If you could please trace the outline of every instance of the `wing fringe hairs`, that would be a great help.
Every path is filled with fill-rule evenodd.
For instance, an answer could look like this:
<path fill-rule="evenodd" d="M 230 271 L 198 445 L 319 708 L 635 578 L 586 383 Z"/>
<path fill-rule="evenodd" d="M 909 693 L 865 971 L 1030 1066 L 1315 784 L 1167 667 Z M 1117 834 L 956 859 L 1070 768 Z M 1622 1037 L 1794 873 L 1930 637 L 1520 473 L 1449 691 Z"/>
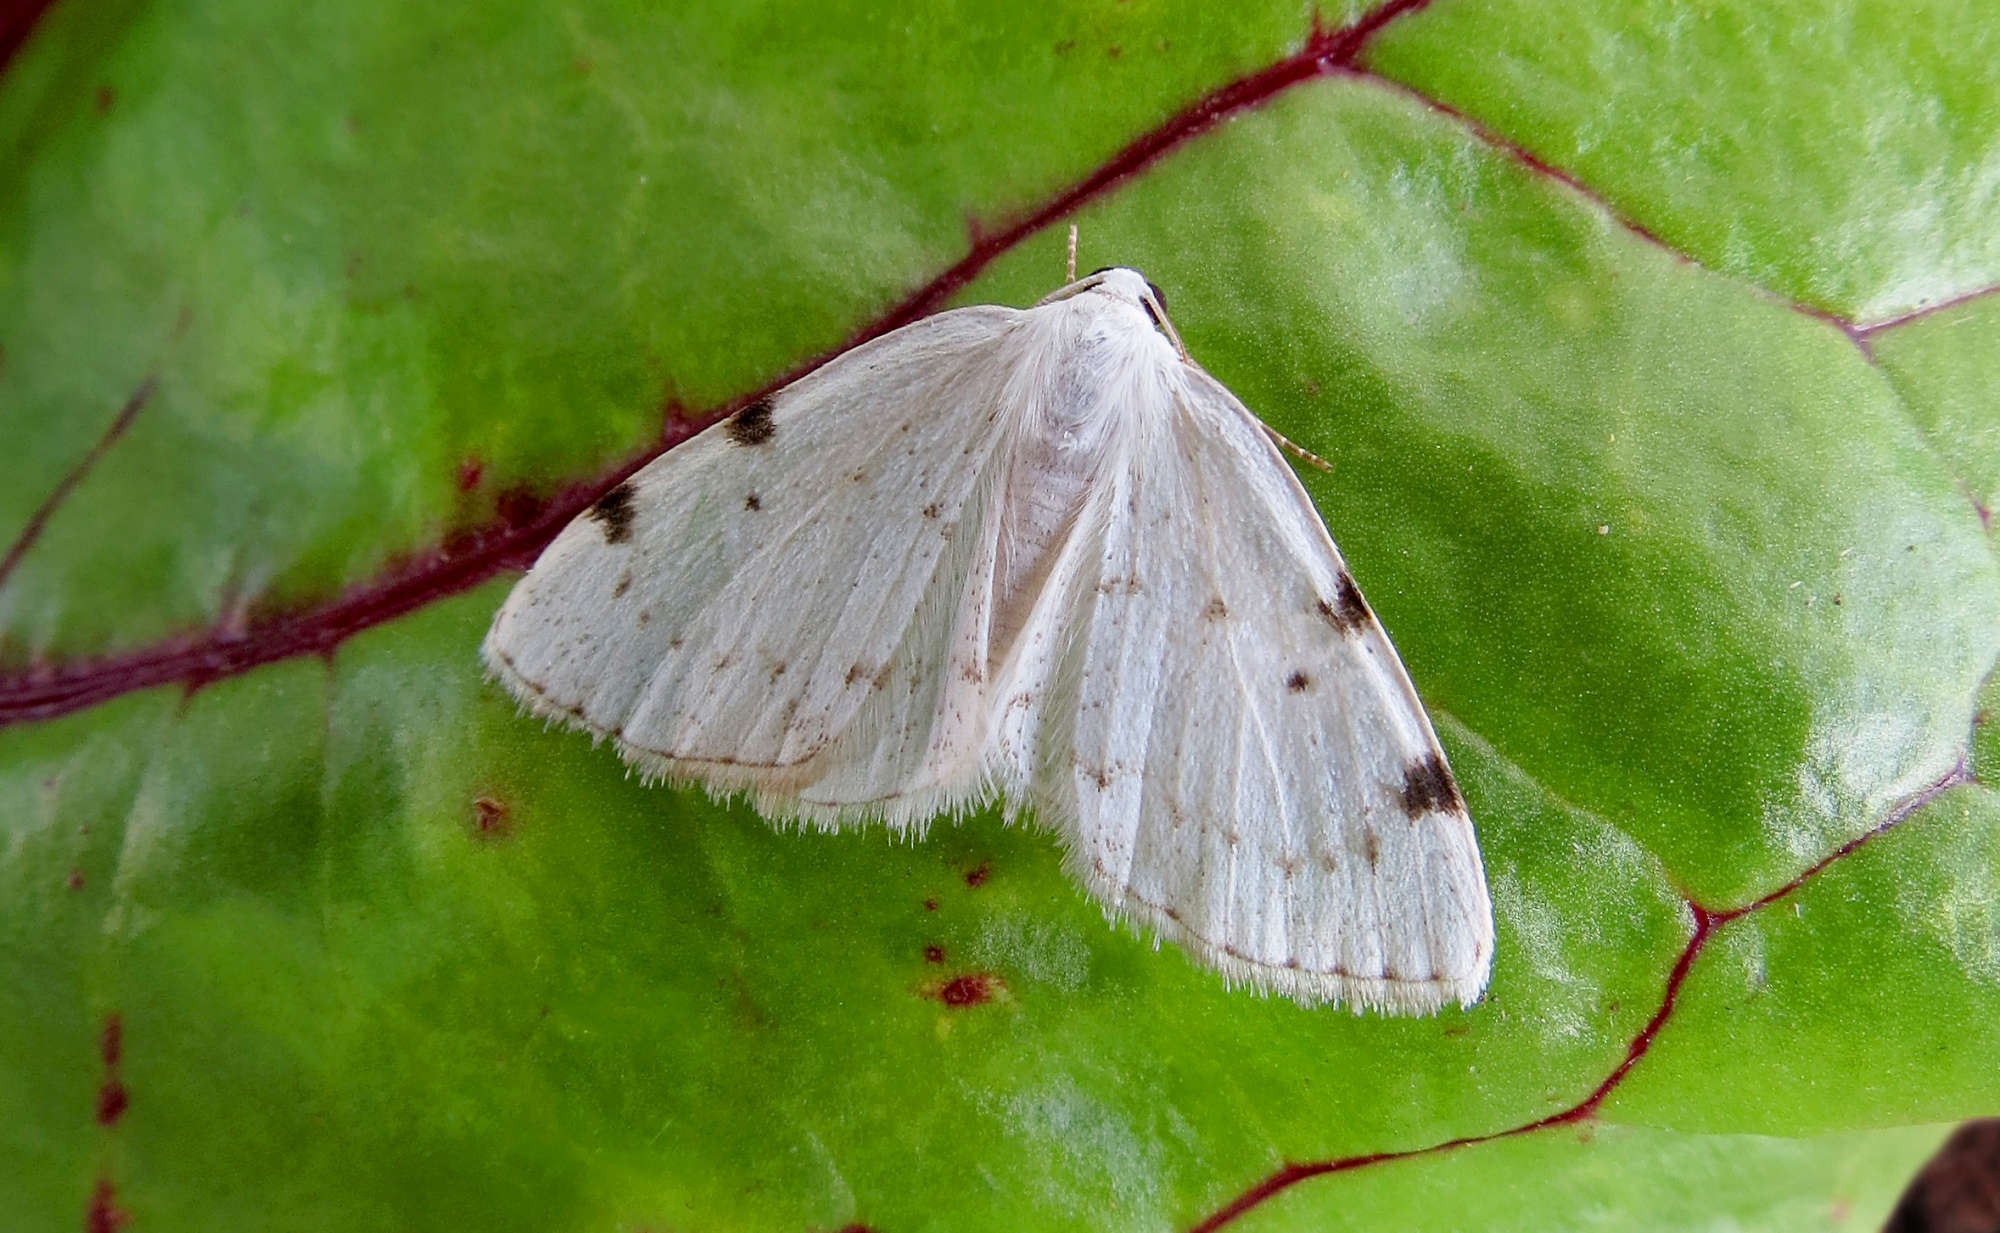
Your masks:
<path fill-rule="evenodd" d="M 918 840 L 931 823 L 1000 802 L 1010 822 L 1025 808 L 1061 837 L 1067 869 L 1112 919 L 1172 942 L 1232 984 L 1313 1003 L 1412 1014 L 1477 1000 L 1491 967 L 1492 916 L 1471 822 L 1415 691 L 1297 479 L 1256 417 L 1182 353 L 1155 290 L 1136 272 L 1114 268 L 1074 282 L 1027 311 L 988 306 L 943 312 L 863 345 L 662 456 L 571 523 L 508 597 L 481 648 L 489 671 L 533 714 L 607 738 L 646 781 L 701 785 L 719 801 L 741 796 L 773 822 L 831 830 L 875 820 Z"/>

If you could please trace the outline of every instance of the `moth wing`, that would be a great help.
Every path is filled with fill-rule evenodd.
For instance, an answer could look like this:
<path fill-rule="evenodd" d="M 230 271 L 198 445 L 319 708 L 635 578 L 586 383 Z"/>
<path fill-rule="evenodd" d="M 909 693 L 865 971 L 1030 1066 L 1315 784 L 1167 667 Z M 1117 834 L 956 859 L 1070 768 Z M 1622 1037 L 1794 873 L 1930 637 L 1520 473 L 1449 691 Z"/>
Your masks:
<path fill-rule="evenodd" d="M 1073 731 L 1048 730 L 1036 790 L 1043 816 L 1069 831 L 1073 869 L 1106 908 L 1133 916 L 1230 978 L 1300 999 L 1415 1013 L 1475 1000 L 1487 981 L 1493 946 L 1491 911 L 1475 836 L 1429 720 L 1385 632 L 1365 605 L 1306 492 L 1254 416 L 1213 378 L 1188 364 L 1172 407 L 1143 417 L 1126 465 L 1092 497 L 1104 504 L 1082 521 L 1097 533 L 1079 557 L 1067 616 L 1079 629 L 1067 672 Z"/>
<path fill-rule="evenodd" d="M 1024 313 L 997 306 L 940 313 L 859 347 L 660 457 L 565 528 L 505 601 L 483 650 L 490 670 L 533 710 L 611 738 L 624 756 L 650 774 L 751 791 L 767 813 L 829 821 L 864 814 L 920 822 L 978 787 L 977 752 L 944 748 L 952 684 L 946 669 L 970 575 L 981 568 L 987 473 L 1009 429 L 1011 339 Z"/>

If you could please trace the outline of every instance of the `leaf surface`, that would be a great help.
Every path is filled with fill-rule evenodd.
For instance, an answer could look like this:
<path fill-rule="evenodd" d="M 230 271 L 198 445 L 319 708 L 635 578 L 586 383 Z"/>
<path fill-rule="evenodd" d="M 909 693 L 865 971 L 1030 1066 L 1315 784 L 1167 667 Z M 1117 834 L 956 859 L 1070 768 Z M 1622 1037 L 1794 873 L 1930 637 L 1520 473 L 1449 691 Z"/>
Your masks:
<path fill-rule="evenodd" d="M 811 7 L 145 5 L 68 0 L 46 12 L 0 87 L 0 532 L 0 774 L 0 1183 L 30 1227 L 305 1228 L 1119 1229 L 1869 1227 L 1951 1119 L 2000 1109 L 2000 807 L 1977 773 L 1991 761 L 2000 584 L 1988 522 L 2000 477 L 1990 74 L 1995 24 L 1971 4 L 1706 7 L 1394 3 L 1370 14 L 1168 4 L 1014 12 Z M 983 815 L 917 843 L 775 832 L 747 810 L 630 782 L 609 752 L 525 720 L 479 672 L 475 647 L 520 562 L 618 469 L 838 347 L 946 302 L 1031 303 L 1061 278 L 1063 219 L 1077 219 L 1084 265 L 1133 264 L 1160 285 L 1189 351 L 1280 431 L 1335 464 L 1304 479 L 1435 716 L 1478 826 L 1499 918 L 1498 964 L 1482 1004 L 1427 1020 L 1381 1020 L 1247 996 L 1103 918 L 1066 879 L 1051 837 Z"/>

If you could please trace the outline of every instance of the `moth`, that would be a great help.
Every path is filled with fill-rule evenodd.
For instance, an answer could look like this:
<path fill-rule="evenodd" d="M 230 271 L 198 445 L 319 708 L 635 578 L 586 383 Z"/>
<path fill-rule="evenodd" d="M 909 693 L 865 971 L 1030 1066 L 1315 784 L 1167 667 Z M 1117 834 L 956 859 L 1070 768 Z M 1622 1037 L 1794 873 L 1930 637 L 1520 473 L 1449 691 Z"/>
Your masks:
<path fill-rule="evenodd" d="M 1474 829 L 1431 724 L 1396 653 L 1269 429 L 1183 349 L 1156 288 L 1134 269 L 1109 268 L 1072 282 L 1028 309 L 984 305 L 941 312 L 862 344 L 669 451 L 599 499 L 556 538 L 504 602 L 482 646 L 488 669 L 530 711 L 604 737 L 649 780 L 702 783 L 715 796 L 745 795 L 765 817 L 831 829 L 873 821 L 918 838 L 932 820 L 999 801 L 1060 834 L 1070 872 L 1110 917 L 1131 919 L 1233 982 L 1310 1003 L 1418 1014 L 1479 998 L 1494 951 L 1491 910 Z"/>

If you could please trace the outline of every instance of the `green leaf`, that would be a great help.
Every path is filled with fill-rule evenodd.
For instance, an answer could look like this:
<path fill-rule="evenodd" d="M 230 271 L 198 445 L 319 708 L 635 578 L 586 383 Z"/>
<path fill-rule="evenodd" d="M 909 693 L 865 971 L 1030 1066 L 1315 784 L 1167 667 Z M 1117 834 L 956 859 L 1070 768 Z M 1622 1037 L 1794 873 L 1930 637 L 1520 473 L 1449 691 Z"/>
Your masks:
<path fill-rule="evenodd" d="M 0 82 L 0 535 L 0 700 L 0 1188 L 23 1227 L 746 1229 L 1521 1227 L 1869 1227 L 1949 1120 L 2000 1109 L 2000 803 L 1976 776 L 1992 759 L 2000 579 L 1986 518 L 2000 489 L 2000 295 L 1994 21 L 1972 4 L 1498 5 L 1402 0 L 1370 16 L 1175 2 L 998 13 L 985 8 L 204 5 L 68 0 L 49 10 Z M 1305 478 L 1436 718 L 1478 825 L 1498 914 L 1499 956 L 1485 1001 L 1429 1020 L 1381 1020 L 1252 997 L 1102 918 L 1062 873 L 1054 839 L 985 814 L 919 842 L 775 832 L 747 810 L 630 782 L 609 752 L 525 720 L 478 671 L 475 647 L 517 564 L 620 465 L 916 305 L 1032 301 L 1058 282 L 1072 213 L 1085 265 L 1135 264 L 1163 288 L 1189 350 L 1279 430 L 1335 464 Z"/>

